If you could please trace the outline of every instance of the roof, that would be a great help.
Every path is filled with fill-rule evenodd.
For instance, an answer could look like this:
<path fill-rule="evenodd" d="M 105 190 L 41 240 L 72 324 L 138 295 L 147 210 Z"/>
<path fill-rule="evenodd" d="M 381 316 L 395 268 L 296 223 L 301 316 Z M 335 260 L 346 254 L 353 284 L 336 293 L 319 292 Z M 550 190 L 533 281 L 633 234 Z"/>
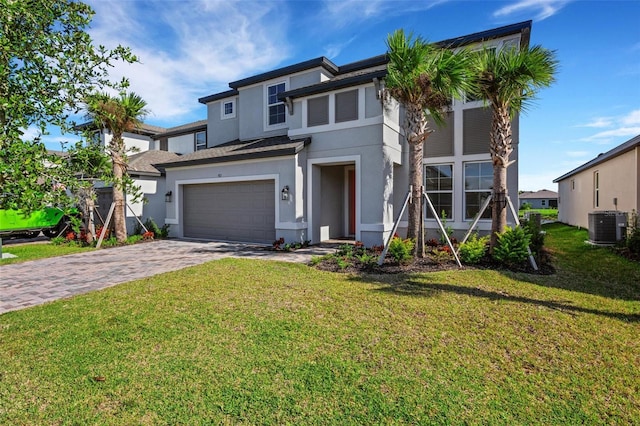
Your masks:
<path fill-rule="evenodd" d="M 544 189 L 537 191 L 527 191 L 520 193 L 518 197 L 520 200 L 527 199 L 553 199 L 558 198 L 558 193 L 554 191 Z"/>
<path fill-rule="evenodd" d="M 199 98 L 198 102 L 205 104 L 211 102 L 227 98 L 234 96 L 236 96 L 240 93 L 235 89 L 231 89 L 224 92 L 219 93 Z"/>
<path fill-rule="evenodd" d="M 232 90 L 199 98 L 199 102 L 204 104 L 238 94 L 237 89 L 241 87 L 262 82 L 298 72 L 304 71 L 318 67 L 324 68 L 334 76 L 329 81 L 282 93 L 280 98 L 305 96 L 361 83 L 370 77 L 368 72 L 375 68 L 378 78 L 386 76 L 386 66 L 388 59 L 386 54 L 376 56 L 344 65 L 339 67 L 324 56 L 288 66 L 229 83 Z M 522 34 L 521 45 L 525 46 L 529 45 L 529 38 L 532 20 L 518 23 L 441 41 L 435 43 L 440 46 L 448 48 L 453 48 L 519 33 Z M 334 86 L 330 84 L 337 80 L 343 80 Z M 366 71 L 358 75 L 357 71 Z M 321 87 L 316 89 L 316 85 Z"/>
<path fill-rule="evenodd" d="M 165 137 L 169 137 L 183 134 L 192 133 L 196 131 L 202 130 L 206 130 L 207 126 L 207 120 L 198 120 L 200 121 L 193 122 L 178 126 L 166 129 L 164 131 L 153 136 L 153 139 L 159 139 Z"/>
<path fill-rule="evenodd" d="M 599 154 L 596 158 L 557 178 L 552 182 L 556 183 L 575 175 L 585 170 L 607 161 L 634 149 L 640 147 L 640 135 L 638 135 L 605 153 Z"/>
<path fill-rule="evenodd" d="M 160 176 L 163 171 L 153 166 L 156 163 L 161 163 L 173 160 L 180 157 L 178 154 L 172 152 L 156 150 L 150 150 L 131 155 L 128 159 L 128 171 L 130 174 L 137 175 Z"/>
<path fill-rule="evenodd" d="M 250 77 L 229 83 L 229 86 L 234 89 L 245 86 L 280 77 L 294 73 L 300 72 L 319 67 L 321 67 L 333 74 L 339 73 L 339 68 L 326 57 L 323 56 L 306 61 L 288 66 Z"/>
<path fill-rule="evenodd" d="M 290 139 L 287 135 L 243 141 L 236 140 L 181 156 L 175 160 L 154 164 L 156 167 L 169 168 L 206 164 L 211 164 L 253 159 L 295 155 L 311 142 L 311 138 Z"/>
<path fill-rule="evenodd" d="M 152 136 L 158 133 L 166 131 L 166 129 L 162 127 L 152 125 L 144 123 L 142 123 L 129 133 L 134 133 L 143 135 L 148 136 Z M 84 123 L 74 126 L 74 130 L 97 129 L 97 128 L 93 120 L 88 122 Z"/>

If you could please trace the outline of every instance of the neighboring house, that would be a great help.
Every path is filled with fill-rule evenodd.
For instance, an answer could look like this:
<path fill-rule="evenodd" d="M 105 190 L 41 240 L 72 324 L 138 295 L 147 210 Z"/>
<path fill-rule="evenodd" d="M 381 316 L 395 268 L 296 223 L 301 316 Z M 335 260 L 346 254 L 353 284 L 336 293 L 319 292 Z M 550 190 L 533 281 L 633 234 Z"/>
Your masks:
<path fill-rule="evenodd" d="M 383 104 L 381 97 L 387 72 L 387 56 L 383 55 L 340 66 L 321 57 L 232 82 L 229 90 L 198 99 L 207 106 L 206 144 L 209 148 L 182 155 L 174 160 L 155 164 L 165 170 L 167 190 L 172 192 L 172 201 L 166 203 L 166 218 L 174 236 L 269 243 L 282 236 L 287 242 L 309 240 L 314 243 L 333 238 L 349 237 L 362 241 L 367 245 L 381 244 L 390 232 L 408 191 L 408 148 L 401 132 L 403 109 L 392 99 Z M 485 198 L 491 193 L 492 165 L 489 152 L 491 112 L 480 100 L 453 101 L 445 128 L 438 128 L 425 143 L 425 185 L 438 212 L 445 212 L 448 225 L 460 233 L 466 231 Z M 448 48 L 489 46 L 497 48 L 515 45 L 528 46 L 531 25 L 529 21 L 439 42 Z M 517 206 L 518 171 L 516 163 L 508 169 L 508 190 Z M 513 161 L 518 159 L 518 116 L 513 121 Z M 479 223 L 480 231 L 489 232 L 492 227 L 488 210 Z M 435 220 L 429 212 L 425 222 L 428 232 L 437 234 Z M 406 219 L 401 222 L 400 235 L 406 232 Z M 169 137 L 165 149 L 172 150 Z"/>
<path fill-rule="evenodd" d="M 572 225 L 588 228 L 588 214 L 595 211 L 620 211 L 630 213 L 634 210 L 640 212 L 640 135 L 639 135 L 554 180 L 559 186 L 559 208 L 558 221 Z"/>
<path fill-rule="evenodd" d="M 153 135 L 155 149 L 172 152 L 178 154 L 187 154 L 204 149 L 208 148 L 207 141 L 207 119 L 171 128 L 165 129 L 163 131 Z"/>
<path fill-rule="evenodd" d="M 550 190 L 543 189 L 535 192 L 531 191 L 526 191 L 519 194 L 520 209 L 524 203 L 528 203 L 531 208 L 536 209 L 543 209 L 558 208 L 558 193 Z"/>

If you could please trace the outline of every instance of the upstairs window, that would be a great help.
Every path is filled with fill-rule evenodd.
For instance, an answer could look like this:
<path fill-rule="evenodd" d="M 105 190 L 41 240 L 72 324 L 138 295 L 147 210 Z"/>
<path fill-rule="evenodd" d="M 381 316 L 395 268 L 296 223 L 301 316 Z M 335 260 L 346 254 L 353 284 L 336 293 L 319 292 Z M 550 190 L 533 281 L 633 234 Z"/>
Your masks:
<path fill-rule="evenodd" d="M 335 123 L 356 120 L 358 119 L 358 89 L 349 91 L 337 93 L 335 96 Z"/>
<path fill-rule="evenodd" d="M 324 125 L 329 123 L 329 96 L 322 96 L 320 97 L 308 99 L 307 104 L 307 122 L 309 127 L 313 126 Z"/>
<path fill-rule="evenodd" d="M 267 122 L 269 126 L 285 123 L 286 117 L 285 110 L 285 106 L 283 102 L 278 99 L 278 94 L 285 91 L 285 82 L 272 85 L 267 87 L 267 97 L 268 117 Z"/>
<path fill-rule="evenodd" d="M 235 100 L 233 98 L 232 100 L 224 101 L 221 104 L 221 119 L 224 119 L 235 118 L 236 114 Z"/>
<path fill-rule="evenodd" d="M 195 133 L 195 150 L 197 151 L 208 148 L 207 147 L 206 134 L 206 131 L 203 131 Z"/>

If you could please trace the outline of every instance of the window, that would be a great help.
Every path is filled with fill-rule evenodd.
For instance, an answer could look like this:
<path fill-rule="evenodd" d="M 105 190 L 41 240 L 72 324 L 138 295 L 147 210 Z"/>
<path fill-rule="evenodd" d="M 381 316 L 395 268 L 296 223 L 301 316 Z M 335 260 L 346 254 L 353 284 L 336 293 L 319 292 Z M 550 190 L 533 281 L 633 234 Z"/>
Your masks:
<path fill-rule="evenodd" d="M 285 91 L 285 83 L 279 83 L 279 84 L 268 86 L 267 91 L 267 95 L 268 117 L 267 122 L 269 126 L 276 125 L 276 124 L 285 123 L 286 118 L 285 111 L 285 104 L 278 99 L 278 94 Z"/>
<path fill-rule="evenodd" d="M 440 218 L 444 210 L 447 219 L 453 218 L 453 166 L 450 164 L 444 164 L 442 165 L 429 165 L 425 167 L 425 184 L 426 192 L 433 205 Z M 427 219 L 435 219 L 430 209 L 427 209 Z"/>
<path fill-rule="evenodd" d="M 198 151 L 207 148 L 206 133 L 205 131 L 203 131 L 195 133 L 195 150 Z"/>
<path fill-rule="evenodd" d="M 594 207 L 599 207 L 599 171 L 595 171 L 597 172 L 594 172 Z"/>
<path fill-rule="evenodd" d="M 329 115 L 328 111 L 329 105 L 329 100 L 328 96 L 322 96 L 320 97 L 308 99 L 307 104 L 307 124 L 309 127 L 327 124 L 329 123 Z"/>
<path fill-rule="evenodd" d="M 542 206 L 546 206 L 546 200 L 541 200 L 541 204 Z"/>
<path fill-rule="evenodd" d="M 575 190 L 575 181 L 573 178 L 571 181 L 571 190 Z"/>
<path fill-rule="evenodd" d="M 358 89 L 335 94 L 335 123 L 356 120 L 358 119 Z"/>
<path fill-rule="evenodd" d="M 465 205 L 465 219 L 473 219 L 486 199 L 491 193 L 493 178 L 493 168 L 491 162 L 479 162 L 477 163 L 467 163 L 464 165 Z M 483 219 L 491 219 L 491 209 L 489 205 L 481 217 Z"/>
<path fill-rule="evenodd" d="M 235 109 L 235 99 L 231 99 L 233 100 L 223 101 L 221 104 L 221 119 L 224 119 L 235 118 L 236 114 Z"/>

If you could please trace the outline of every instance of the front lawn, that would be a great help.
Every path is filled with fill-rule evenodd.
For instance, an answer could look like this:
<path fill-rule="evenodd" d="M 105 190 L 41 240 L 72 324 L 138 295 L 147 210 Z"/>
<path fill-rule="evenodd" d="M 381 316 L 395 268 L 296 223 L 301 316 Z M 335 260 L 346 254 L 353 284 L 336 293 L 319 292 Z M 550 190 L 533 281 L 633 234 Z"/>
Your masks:
<path fill-rule="evenodd" d="M 59 256 L 92 250 L 92 247 L 84 247 L 77 245 L 54 245 L 49 242 L 39 242 L 35 243 L 27 243 L 11 245 L 2 245 L 2 253 L 9 253 L 18 257 L 0 259 L 0 266 L 8 264 L 16 263 L 45 258 Z"/>
<path fill-rule="evenodd" d="M 557 274 L 551 276 L 483 270 L 445 271 L 426 274 L 359 276 L 319 271 L 304 265 L 243 259 L 226 259 L 122 285 L 70 299 L 0 315 L 0 424 L 562 424 L 640 424 L 640 266 L 605 249 L 582 246 L 587 232 L 556 224 L 547 227 L 549 247 L 555 258 Z"/>

